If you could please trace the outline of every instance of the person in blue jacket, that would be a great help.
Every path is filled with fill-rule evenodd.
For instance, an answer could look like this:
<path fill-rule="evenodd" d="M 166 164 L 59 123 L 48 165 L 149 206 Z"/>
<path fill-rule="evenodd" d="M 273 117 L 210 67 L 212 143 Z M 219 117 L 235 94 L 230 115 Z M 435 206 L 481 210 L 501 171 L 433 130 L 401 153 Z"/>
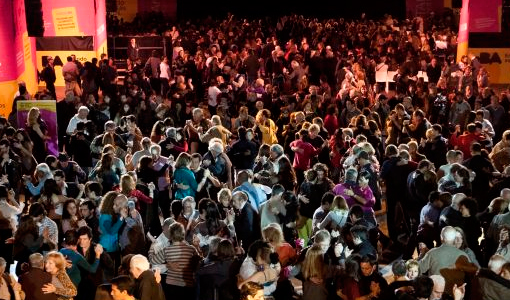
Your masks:
<path fill-rule="evenodd" d="M 93 264 L 89 264 L 89 263 L 77 250 L 78 239 L 79 237 L 75 230 L 67 230 L 64 235 L 64 241 L 65 247 L 59 251 L 66 257 L 66 260 L 71 261 L 72 265 L 70 268 L 66 268 L 67 273 L 75 286 L 78 287 L 81 281 L 81 270 L 91 273 L 95 273 L 99 265 L 100 257 L 103 251 L 102 245 L 97 245 L 94 250 L 95 250 L 96 259 Z"/>
<path fill-rule="evenodd" d="M 191 157 L 188 153 L 182 152 L 177 158 L 175 163 L 174 180 L 176 188 L 175 199 L 179 200 L 189 196 L 195 197 L 198 185 L 194 173 L 190 169 L 191 161 Z"/>
<path fill-rule="evenodd" d="M 120 215 L 115 200 L 120 194 L 114 191 L 110 191 L 104 195 L 100 205 L 99 227 L 100 233 L 99 243 L 115 262 L 114 267 L 115 271 L 120 264 L 119 234 L 120 229 L 124 222 L 124 217 Z"/>

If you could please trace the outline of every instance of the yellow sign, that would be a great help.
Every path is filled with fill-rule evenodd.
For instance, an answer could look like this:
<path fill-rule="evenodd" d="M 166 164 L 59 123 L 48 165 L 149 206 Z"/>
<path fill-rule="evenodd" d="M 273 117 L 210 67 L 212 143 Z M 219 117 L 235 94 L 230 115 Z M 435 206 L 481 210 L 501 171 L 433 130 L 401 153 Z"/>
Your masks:
<path fill-rule="evenodd" d="M 121 18 L 126 22 L 131 22 L 134 18 L 136 15 L 138 11 L 138 0 L 116 0 L 117 4 L 117 15 L 120 20 Z"/>
<path fill-rule="evenodd" d="M 77 51 L 72 50 L 68 51 L 36 51 L 37 63 L 37 69 L 42 71 L 44 67 L 43 64 L 43 58 L 51 55 L 54 59 L 54 66 L 56 78 L 55 86 L 65 86 L 65 84 L 62 73 L 62 67 L 67 61 L 67 57 L 72 54 L 76 54 L 76 60 L 80 61 L 83 65 L 87 61 L 91 61 L 96 55 L 96 51 Z M 45 86 L 44 81 L 40 81 L 40 86 Z"/>
<path fill-rule="evenodd" d="M 2 91 L 0 94 L 0 116 L 6 117 L 7 118 L 12 108 L 12 104 L 14 99 L 14 95 L 17 93 L 18 89 L 18 85 L 17 80 L 12 80 L 14 81 L 8 81 L 0 82 L 0 90 Z"/>
<path fill-rule="evenodd" d="M 35 105 L 33 101 L 18 101 L 17 104 L 18 111 L 28 111 L 33 107 L 37 107 L 37 108 L 46 110 L 52 112 L 56 112 L 56 109 L 55 100 L 40 100 L 35 103 Z"/>
<path fill-rule="evenodd" d="M 57 8 L 52 10 L 53 20 L 55 32 L 55 36 L 79 36 L 83 35 L 79 30 L 78 20 L 75 7 L 65 7 L 63 8 Z"/>
<path fill-rule="evenodd" d="M 481 64 L 485 67 L 489 74 L 489 82 L 492 84 L 510 84 L 510 48 L 470 48 L 468 53 L 472 53 L 479 57 Z"/>
<path fill-rule="evenodd" d="M 11 111 L 13 101 L 18 90 L 18 82 L 25 82 L 28 92 L 33 95 L 37 90 L 36 71 L 34 65 L 32 58 L 32 49 L 31 42 L 34 38 L 28 37 L 28 33 L 24 32 L 22 37 L 23 45 L 23 52 L 24 70 L 15 80 L 2 82 L 0 84 L 0 116 L 7 117 Z"/>

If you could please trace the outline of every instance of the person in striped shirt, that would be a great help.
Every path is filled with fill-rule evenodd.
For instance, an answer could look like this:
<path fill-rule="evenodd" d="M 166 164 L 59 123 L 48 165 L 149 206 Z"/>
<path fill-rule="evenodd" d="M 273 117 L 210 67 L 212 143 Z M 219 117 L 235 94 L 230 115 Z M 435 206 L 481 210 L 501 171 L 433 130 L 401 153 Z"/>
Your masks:
<path fill-rule="evenodd" d="M 191 300 L 195 299 L 195 280 L 194 273 L 197 271 L 201 258 L 196 248 L 185 241 L 185 230 L 183 225 L 179 223 L 173 223 L 169 228 L 169 236 L 170 244 L 164 248 L 164 258 L 156 256 L 153 259 L 152 264 L 166 264 L 167 270 L 166 283 L 164 287 L 165 291 L 165 295 L 173 295 L 174 299 L 187 300 Z"/>

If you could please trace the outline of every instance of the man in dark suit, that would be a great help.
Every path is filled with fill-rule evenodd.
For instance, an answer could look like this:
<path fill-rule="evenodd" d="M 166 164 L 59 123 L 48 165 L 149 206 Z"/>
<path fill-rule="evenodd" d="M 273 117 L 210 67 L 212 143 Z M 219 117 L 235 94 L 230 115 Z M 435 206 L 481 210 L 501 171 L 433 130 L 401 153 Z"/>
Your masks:
<path fill-rule="evenodd" d="M 260 65 L 259 61 L 253 50 L 249 50 L 249 54 L 248 56 L 243 62 L 244 69 L 246 70 L 248 84 L 252 84 L 257 78 Z"/>
<path fill-rule="evenodd" d="M 282 60 L 278 57 L 278 53 L 275 49 L 271 53 L 271 58 L 267 59 L 265 66 L 266 77 L 267 76 L 273 78 L 283 74 L 283 70 L 284 66 Z"/>
<path fill-rule="evenodd" d="M 64 145 L 67 146 L 69 137 L 67 136 L 66 129 L 71 119 L 77 112 L 75 105 L 75 96 L 73 92 L 68 92 L 65 97 L 64 101 L 58 101 L 56 105 L 57 115 L 58 140 L 59 150 L 63 151 Z"/>
<path fill-rule="evenodd" d="M 128 53 L 128 58 L 130 59 L 131 63 L 134 63 L 139 57 L 139 47 L 137 43 L 136 44 L 136 39 L 132 38 L 128 46 L 127 55 Z"/>
<path fill-rule="evenodd" d="M 237 246 L 242 246 L 245 251 L 247 251 L 250 245 L 256 240 L 261 239 L 260 217 L 258 213 L 248 202 L 248 195 L 242 191 L 234 192 L 232 196 L 233 206 L 238 213 L 235 218 L 234 224 L 238 243 L 241 244 Z"/>
<path fill-rule="evenodd" d="M 30 269 L 19 277 L 19 281 L 26 296 L 26 299 L 41 300 L 57 300 L 56 294 L 52 293 L 46 294 L 42 292 L 42 287 L 47 284 L 52 284 L 52 276 L 44 271 L 44 258 L 42 254 L 38 253 L 35 253 L 29 256 L 30 265 Z"/>
<path fill-rule="evenodd" d="M 54 63 L 54 61 L 53 57 L 49 56 L 47 58 L 47 64 L 43 70 L 40 76 L 42 80 L 46 82 L 46 87 L 47 89 L 50 93 L 53 98 L 53 99 L 57 100 L 56 95 L 55 86 L 54 84 L 56 80 L 56 76 L 53 63 Z"/>

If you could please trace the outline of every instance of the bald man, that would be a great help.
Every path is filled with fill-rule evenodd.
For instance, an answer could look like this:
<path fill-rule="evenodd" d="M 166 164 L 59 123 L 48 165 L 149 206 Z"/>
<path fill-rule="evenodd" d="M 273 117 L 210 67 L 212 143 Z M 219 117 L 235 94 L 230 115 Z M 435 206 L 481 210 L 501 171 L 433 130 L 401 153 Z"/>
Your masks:
<path fill-rule="evenodd" d="M 459 204 L 462 200 L 466 198 L 466 195 L 462 193 L 458 193 L 453 196 L 451 205 L 445 208 L 441 211 L 439 223 L 440 230 L 446 226 L 458 227 L 462 227 L 464 221 L 461 213 L 460 212 Z"/>
<path fill-rule="evenodd" d="M 488 264 L 488 269 L 482 268 L 474 279 L 471 291 L 471 295 L 470 299 L 510 299 L 510 281 L 502 277 L 503 267 L 507 262 L 503 256 L 495 254 L 491 257 Z"/>
<path fill-rule="evenodd" d="M 442 229 L 441 233 L 441 237 L 442 245 L 438 247 L 432 249 L 428 252 L 425 255 L 419 262 L 420 266 L 420 271 L 424 274 L 428 272 L 429 275 L 441 275 L 441 269 L 447 269 L 455 265 L 455 263 L 460 256 L 465 256 L 466 261 L 469 261 L 469 259 L 463 251 L 456 248 L 455 245 L 456 230 L 452 226 L 447 226 Z"/>

